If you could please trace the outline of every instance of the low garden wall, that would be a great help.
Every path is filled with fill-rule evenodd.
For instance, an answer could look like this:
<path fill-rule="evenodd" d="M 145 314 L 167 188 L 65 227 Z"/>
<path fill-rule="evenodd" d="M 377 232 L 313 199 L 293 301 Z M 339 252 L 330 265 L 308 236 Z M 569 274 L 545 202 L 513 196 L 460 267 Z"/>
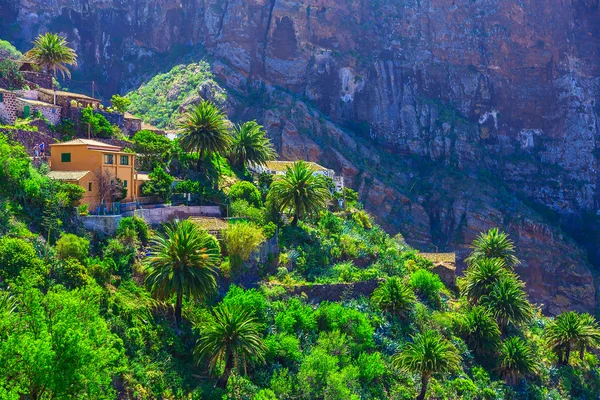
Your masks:
<path fill-rule="evenodd" d="M 159 225 L 159 224 L 176 220 L 184 220 L 196 216 L 221 217 L 221 211 L 219 206 L 183 206 L 179 207 L 169 207 L 149 209 L 140 209 L 121 214 L 124 216 L 137 216 L 143 218 L 149 225 Z"/>
<path fill-rule="evenodd" d="M 361 296 L 369 297 L 381 282 L 380 278 L 366 281 L 349 283 L 325 284 L 302 285 L 292 286 L 282 285 L 286 290 L 288 296 L 305 296 L 309 302 L 316 303 L 324 301 L 339 301 L 348 298 L 357 298 Z"/>

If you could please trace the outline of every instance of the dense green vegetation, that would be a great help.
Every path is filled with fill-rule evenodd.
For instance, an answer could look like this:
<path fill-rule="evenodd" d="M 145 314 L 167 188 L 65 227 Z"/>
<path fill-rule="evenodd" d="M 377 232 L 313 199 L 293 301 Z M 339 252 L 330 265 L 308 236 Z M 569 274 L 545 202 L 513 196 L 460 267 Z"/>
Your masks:
<path fill-rule="evenodd" d="M 215 93 L 213 101 L 218 102 L 224 101 L 225 97 L 224 91 L 220 90 L 213 77 L 210 67 L 205 61 L 184 65 L 177 65 L 169 72 L 157 75 L 138 89 L 125 96 L 132 101 L 128 108 L 131 113 L 139 116 L 145 121 L 159 128 L 172 128 L 176 126 L 179 115 L 179 107 L 183 104 L 198 97 L 198 89 L 208 85 Z"/>
<path fill-rule="evenodd" d="M 51 181 L 33 167 L 20 146 L 3 137 L 0 147 L 1 174 L 0 303 L 0 398 L 88 398 L 291 399 L 411 399 L 596 398 L 600 393 L 597 356 L 589 351 L 600 346 L 600 330 L 592 315 L 569 312 L 552 319 L 542 316 L 524 295 L 524 285 L 507 263 L 516 264 L 513 242 L 500 231 L 484 232 L 475 242 L 469 268 L 456 289 L 444 285 L 426 260 L 397 237 L 393 238 L 380 229 L 354 199 L 341 211 L 318 177 L 310 180 L 302 170 L 307 164 L 297 163 L 284 178 L 271 180 L 220 167 L 235 182 L 225 194 L 243 218 L 229 225 L 220 241 L 189 220 L 151 230 L 140 218 L 124 218 L 115 237 L 103 238 L 80 231 L 68 216 L 79 191 Z M 311 285 L 366 281 L 380 278 L 379 287 L 372 293 L 329 302 L 312 296 Z M 261 260 L 252 256 L 253 251 L 276 234 L 281 251 Z M 277 182 L 297 183 L 303 177 L 302 199 L 290 203 Z M 306 295 L 288 296 L 288 290 L 302 284 Z M 170 157 L 170 152 L 156 151 L 156 158 Z M 289 223 L 280 217 L 278 209 L 289 215 Z M 243 289 L 249 282 L 259 288 Z"/>
<path fill-rule="evenodd" d="M 11 43 L 5 40 L 1 39 L 0 40 L 0 52 L 4 52 L 11 58 L 17 60 L 19 59 L 23 56 L 21 52 L 16 49 Z"/>

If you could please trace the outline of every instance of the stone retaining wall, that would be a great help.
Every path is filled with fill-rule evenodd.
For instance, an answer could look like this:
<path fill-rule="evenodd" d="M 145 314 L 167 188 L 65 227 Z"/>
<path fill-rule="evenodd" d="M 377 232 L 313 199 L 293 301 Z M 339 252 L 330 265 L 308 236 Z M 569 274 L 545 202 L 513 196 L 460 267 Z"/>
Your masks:
<path fill-rule="evenodd" d="M 343 299 L 356 298 L 363 296 L 369 297 L 382 281 L 377 279 L 360 282 L 329 284 L 320 284 L 293 286 L 282 285 L 286 290 L 288 296 L 306 296 L 309 302 L 315 303 L 319 303 L 323 301 L 339 301 Z"/>
<path fill-rule="evenodd" d="M 34 147 L 39 144 L 44 143 L 46 149 L 50 149 L 49 145 L 55 143 L 55 139 L 51 136 L 45 133 L 38 131 L 14 130 L 6 130 L 6 135 L 12 140 L 16 141 L 24 146 L 26 151 L 30 156 L 34 156 Z"/>
<path fill-rule="evenodd" d="M 100 110 L 94 110 L 95 113 L 98 113 L 104 116 L 108 121 L 111 125 L 117 125 L 120 129 L 124 129 L 125 125 L 124 114 L 120 113 L 104 111 Z"/>
<path fill-rule="evenodd" d="M 0 123 L 5 123 L 11 125 L 15 124 L 16 119 L 17 105 L 17 96 L 13 93 L 6 92 L 2 92 L 2 96 L 3 100 L 0 104 Z"/>
<path fill-rule="evenodd" d="M 41 73 L 30 71 L 20 71 L 24 79 L 33 84 L 46 89 L 52 89 L 53 85 L 52 84 L 52 76 L 49 74 Z"/>
<path fill-rule="evenodd" d="M 26 99 L 33 100 L 38 100 L 38 91 L 34 89 L 30 89 L 28 90 L 22 89 L 24 90 L 21 90 L 13 91 L 18 94 L 18 96 Z"/>
<path fill-rule="evenodd" d="M 106 234 L 107 235 L 115 235 L 121 219 L 122 219 L 122 215 L 113 215 L 99 216 L 92 215 L 88 216 L 79 217 L 85 229 Z"/>

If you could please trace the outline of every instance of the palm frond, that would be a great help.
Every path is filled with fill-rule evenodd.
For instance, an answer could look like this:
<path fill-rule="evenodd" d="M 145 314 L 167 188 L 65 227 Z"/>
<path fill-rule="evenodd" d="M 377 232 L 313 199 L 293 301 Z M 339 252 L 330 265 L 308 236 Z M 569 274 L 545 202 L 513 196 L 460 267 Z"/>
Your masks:
<path fill-rule="evenodd" d="M 480 234 L 473 242 L 471 246 L 473 250 L 471 254 L 465 261 L 470 264 L 482 258 L 498 258 L 503 260 L 508 267 L 512 267 L 521 263 L 515 255 L 515 247 L 513 241 L 509 239 L 508 235 L 497 228 L 491 228 L 488 232 Z"/>
<path fill-rule="evenodd" d="M 232 140 L 229 124 L 226 116 L 216 105 L 209 101 L 202 101 L 184 114 L 181 120 L 178 124 L 181 131 L 180 142 L 182 147 L 189 152 L 199 152 L 202 159 L 205 155 L 215 152 L 224 155 L 228 150 Z"/>
<path fill-rule="evenodd" d="M 242 167 L 247 164 L 264 165 L 268 161 L 276 159 L 277 155 L 271 142 L 267 137 L 263 127 L 254 121 L 250 121 L 235 127 L 234 129 L 232 145 L 230 151 L 230 158 L 233 164 Z"/>
<path fill-rule="evenodd" d="M 70 78 L 71 74 L 66 65 L 77 66 L 77 55 L 75 51 L 68 46 L 68 43 L 64 37 L 53 33 L 47 33 L 38 36 L 34 42 L 34 47 L 25 54 L 26 60 L 46 69 L 48 71 L 52 70 L 55 77 L 59 70 L 64 78 L 66 76 Z"/>

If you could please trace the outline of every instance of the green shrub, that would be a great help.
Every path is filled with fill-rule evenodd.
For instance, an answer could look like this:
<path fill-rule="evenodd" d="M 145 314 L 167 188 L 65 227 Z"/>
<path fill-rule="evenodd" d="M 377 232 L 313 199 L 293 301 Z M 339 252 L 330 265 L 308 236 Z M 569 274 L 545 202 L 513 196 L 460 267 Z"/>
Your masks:
<path fill-rule="evenodd" d="M 373 226 L 370 217 L 365 211 L 361 210 L 353 212 L 352 214 L 352 218 L 361 228 L 366 229 L 372 229 Z"/>
<path fill-rule="evenodd" d="M 69 258 L 73 258 L 84 264 L 89 254 L 90 241 L 86 239 L 73 234 L 62 234 L 55 246 L 57 257 L 61 260 L 65 260 Z"/>
<path fill-rule="evenodd" d="M 315 347 L 308 356 L 304 358 L 298 372 L 298 378 L 299 386 L 304 398 L 314 399 L 323 397 L 323 392 L 327 384 L 327 379 L 330 375 L 337 374 L 339 370 L 338 362 L 337 358 L 329 354 L 321 348 Z"/>
<path fill-rule="evenodd" d="M 270 386 L 273 391 L 279 400 L 290 400 L 296 397 L 294 395 L 295 389 L 295 376 L 289 373 L 288 368 L 283 368 L 278 371 L 274 371 L 270 381 Z"/>
<path fill-rule="evenodd" d="M 67 258 L 60 261 L 56 268 L 56 280 L 61 284 L 71 289 L 87 285 L 91 282 L 91 278 L 88 274 L 86 267 L 76 258 Z"/>
<path fill-rule="evenodd" d="M 302 352 L 300 348 L 300 344 L 299 340 L 296 336 L 285 333 L 280 333 L 276 335 L 270 335 L 265 338 L 265 344 L 267 348 L 267 352 L 265 357 L 267 362 L 271 362 L 275 361 L 285 363 L 292 364 L 301 360 L 302 356 Z"/>
<path fill-rule="evenodd" d="M 357 364 L 359 371 L 360 380 L 365 383 L 368 384 L 377 379 L 381 378 L 385 374 L 386 370 L 386 366 L 384 362 L 381 357 L 381 354 L 377 352 L 371 354 L 363 352 L 358 356 L 357 360 Z"/>
<path fill-rule="evenodd" d="M 223 297 L 222 303 L 228 306 L 240 306 L 245 310 L 250 310 L 253 312 L 257 319 L 262 321 L 266 316 L 266 312 L 268 305 L 265 296 L 256 289 L 245 290 L 238 286 L 232 285 L 224 298 Z"/>
<path fill-rule="evenodd" d="M 170 199 L 172 192 L 172 186 L 174 178 L 166 172 L 164 168 L 160 167 L 156 167 L 149 175 L 149 181 L 143 184 L 141 189 L 143 194 L 146 196 L 153 196 L 157 197 L 166 203 Z"/>
<path fill-rule="evenodd" d="M 25 83 L 25 81 L 19 69 L 19 64 L 14 61 L 9 59 L 4 60 L 0 61 L 0 77 L 5 79 L 8 83 L 8 89 L 15 90 L 22 89 Z"/>
<path fill-rule="evenodd" d="M 323 213 L 322 213 L 318 223 L 319 229 L 325 234 L 339 234 L 342 232 L 343 224 L 343 220 L 339 217 L 328 211 Z"/>
<path fill-rule="evenodd" d="M 129 98 L 123 97 L 117 94 L 116 94 L 112 96 L 110 100 L 113 108 L 118 111 L 118 112 L 123 113 L 127 110 L 128 106 L 131 104 L 131 100 Z"/>
<path fill-rule="evenodd" d="M 0 276 L 4 279 L 13 279 L 17 277 L 23 272 L 34 274 L 37 276 L 45 276 L 48 272 L 47 266 L 42 261 L 39 257 L 33 245 L 24 239 L 4 237 L 0 239 Z"/>
<path fill-rule="evenodd" d="M 422 296 L 429 300 L 431 302 L 436 303 L 439 298 L 439 291 L 443 289 L 444 286 L 439 277 L 439 276 L 425 269 L 420 269 L 411 274 L 410 280 L 410 284 L 413 289 Z"/>
<path fill-rule="evenodd" d="M 123 243 L 116 239 L 110 239 L 103 251 L 103 262 L 108 263 L 114 263 L 115 266 L 111 265 L 111 270 L 123 274 L 128 273 L 135 259 L 136 249 Z"/>
<path fill-rule="evenodd" d="M 314 310 L 310 306 L 303 304 L 300 300 L 293 298 L 288 301 L 287 304 L 280 302 L 278 304 L 281 309 L 275 316 L 275 324 L 282 332 L 286 332 L 290 334 L 296 334 L 298 331 L 311 332 L 315 330 L 317 326 Z"/>
<path fill-rule="evenodd" d="M 229 192 L 229 196 L 232 202 L 234 202 L 237 200 L 246 200 L 250 205 L 258 208 L 262 206 L 262 197 L 260 192 L 256 186 L 250 182 L 246 181 L 239 181 L 231 187 Z"/>
<path fill-rule="evenodd" d="M 81 115 L 81 120 L 87 130 L 87 124 L 89 124 L 91 131 L 94 135 L 99 137 L 108 138 L 112 137 L 114 132 L 112 126 L 106 118 L 101 114 L 93 112 L 95 111 L 89 106 L 82 110 Z"/>
<path fill-rule="evenodd" d="M 251 205 L 248 201 L 243 199 L 240 199 L 233 202 L 230 207 L 231 217 L 238 217 L 247 218 L 259 224 L 262 224 L 264 220 L 264 214 L 262 210 Z"/>
<path fill-rule="evenodd" d="M 157 134 L 149 130 L 140 130 L 132 137 L 133 149 L 138 155 L 136 159 L 136 166 L 139 170 L 146 171 L 151 171 L 155 168 L 161 165 L 167 165 L 173 153 L 173 142 L 165 136 Z M 194 191 L 188 190 L 184 193 L 197 193 Z"/>
<path fill-rule="evenodd" d="M 23 57 L 23 54 L 18 50 L 8 41 L 1 39 L 0 40 L 0 50 L 2 50 L 7 53 L 9 57 L 15 60 L 18 60 Z"/>
<path fill-rule="evenodd" d="M 228 228 L 224 231 L 224 241 L 230 261 L 232 270 L 237 272 L 241 267 L 250 257 L 253 252 L 265 241 L 265 237 L 261 228 L 251 223 L 241 223 L 229 224 Z"/>
<path fill-rule="evenodd" d="M 355 343 L 351 347 L 355 353 L 373 348 L 374 343 L 373 339 L 374 329 L 367 318 L 366 315 L 355 309 L 346 307 L 338 303 L 323 302 L 315 313 L 319 329 L 329 331 L 338 330 L 352 338 Z"/>
<path fill-rule="evenodd" d="M 117 236 L 124 235 L 127 230 L 133 230 L 138 238 L 144 245 L 148 244 L 150 237 L 148 226 L 143 218 L 134 216 L 132 217 L 125 217 L 120 220 L 119 225 L 117 229 Z"/>

